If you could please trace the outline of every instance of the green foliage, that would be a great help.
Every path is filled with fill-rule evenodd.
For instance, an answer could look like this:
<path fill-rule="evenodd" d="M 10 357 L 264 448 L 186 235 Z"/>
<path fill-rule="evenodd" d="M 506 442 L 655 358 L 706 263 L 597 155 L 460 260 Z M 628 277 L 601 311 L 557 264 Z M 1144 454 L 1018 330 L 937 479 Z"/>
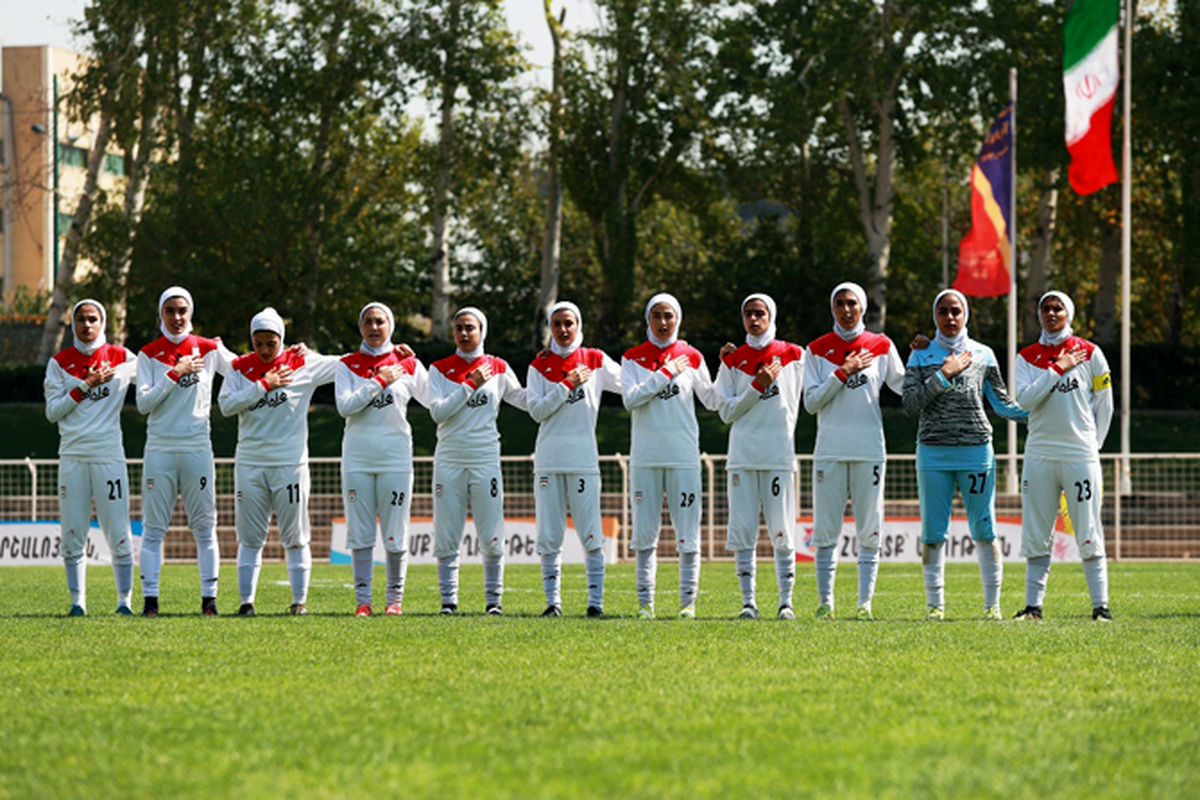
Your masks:
<path fill-rule="evenodd" d="M 660 621 L 636 621 L 632 565 L 610 567 L 606 620 L 585 620 L 582 567 L 565 568 L 563 619 L 544 620 L 538 567 L 509 566 L 503 619 L 483 616 L 480 568 L 463 568 L 463 617 L 439 618 L 433 567 L 412 568 L 403 618 L 355 619 L 348 567 L 315 566 L 308 618 L 283 616 L 289 597 L 282 565 L 265 566 L 255 619 L 232 618 L 232 596 L 217 619 L 199 617 L 194 566 L 167 566 L 162 590 L 164 617 L 152 620 L 111 616 L 112 580 L 107 568 L 90 569 L 88 618 L 65 620 L 66 596 L 59 568 L 6 568 L 0 581 L 0 626 L 7 653 L 0 665 L 0 702 L 6 710 L 7 769 L 0 773 L 0 795 L 51 797 L 80 795 L 277 797 L 282 789 L 313 797 L 400 795 L 407 797 L 703 797 L 762 796 L 1185 797 L 1200 791 L 1193 755 L 1200 744 L 1195 625 L 1200 572 L 1194 564 L 1113 564 L 1110 571 L 1116 623 L 1091 623 L 1082 573 L 1075 564 L 1055 568 L 1043 623 L 979 622 L 977 569 L 955 564 L 947 570 L 948 622 L 919 622 L 924 606 L 918 565 L 883 565 L 873 623 L 813 621 L 812 568 L 797 568 L 798 622 L 734 622 L 740 601 L 731 563 L 706 564 L 697 621 L 670 620 L 675 588 L 673 564 L 660 569 Z M 1013 564 L 1003 599 L 1007 611 L 1022 605 L 1020 566 Z M 760 563 L 760 602 L 770 608 L 770 563 Z M 838 585 L 838 608 L 853 607 L 853 580 Z"/>

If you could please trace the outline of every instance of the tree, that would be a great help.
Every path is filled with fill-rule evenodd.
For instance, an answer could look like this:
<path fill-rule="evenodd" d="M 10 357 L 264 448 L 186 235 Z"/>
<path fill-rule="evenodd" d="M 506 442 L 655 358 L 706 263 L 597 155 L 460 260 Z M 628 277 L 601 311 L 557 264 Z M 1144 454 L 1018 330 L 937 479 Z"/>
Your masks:
<path fill-rule="evenodd" d="M 551 36 L 553 49 L 552 64 L 552 83 L 548 101 L 548 143 L 546 159 L 546 205 L 543 240 L 541 277 L 534 323 L 534 348 L 545 347 L 549 342 L 550 330 L 547 318 L 550 309 L 558 298 L 563 207 L 563 187 L 559 175 L 562 152 L 562 97 L 563 58 L 562 49 L 565 32 L 563 26 L 567 10 L 564 5 L 558 18 L 553 16 L 550 0 L 543 0 L 546 20 Z"/>

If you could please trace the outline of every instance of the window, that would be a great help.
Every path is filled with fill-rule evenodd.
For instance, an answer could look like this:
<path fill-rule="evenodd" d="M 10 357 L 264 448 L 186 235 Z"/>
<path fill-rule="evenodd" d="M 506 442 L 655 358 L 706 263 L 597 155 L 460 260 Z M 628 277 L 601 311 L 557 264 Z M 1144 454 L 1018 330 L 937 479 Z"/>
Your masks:
<path fill-rule="evenodd" d="M 59 163 L 63 166 L 72 166 L 82 168 L 87 168 L 87 150 L 71 145 L 60 145 L 59 154 Z"/>
<path fill-rule="evenodd" d="M 105 154 L 103 165 L 104 170 L 109 173 L 116 176 L 125 176 L 125 160 L 123 156 L 111 154 Z"/>

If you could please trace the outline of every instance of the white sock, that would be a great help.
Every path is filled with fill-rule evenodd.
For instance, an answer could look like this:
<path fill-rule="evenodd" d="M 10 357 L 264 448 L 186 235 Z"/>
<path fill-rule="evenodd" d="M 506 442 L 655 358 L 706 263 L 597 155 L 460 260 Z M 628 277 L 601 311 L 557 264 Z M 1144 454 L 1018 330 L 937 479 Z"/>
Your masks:
<path fill-rule="evenodd" d="M 792 598 L 795 580 L 795 551 L 790 549 L 785 551 L 775 550 L 775 565 L 780 607 L 790 606 L 794 603 Z"/>
<path fill-rule="evenodd" d="M 756 552 L 752 549 L 735 551 L 735 566 L 743 603 L 743 606 L 756 606 Z"/>
<path fill-rule="evenodd" d="M 860 546 L 857 562 L 858 572 L 858 605 L 870 607 L 875 588 L 880 561 L 879 548 L 870 549 Z"/>
<path fill-rule="evenodd" d="M 307 544 L 300 547 L 285 549 L 290 584 L 291 584 L 293 604 L 306 603 L 307 599 L 311 569 L 311 549 Z"/>
<path fill-rule="evenodd" d="M 1108 606 L 1108 600 L 1107 560 L 1104 555 L 1099 557 L 1083 560 L 1083 567 L 1090 597 L 1093 607 Z"/>
<path fill-rule="evenodd" d="M 585 565 L 588 590 L 588 606 L 603 609 L 604 584 L 606 567 L 603 549 L 597 549 L 586 551 L 585 558 Z"/>
<path fill-rule="evenodd" d="M 388 604 L 402 604 L 404 595 L 408 563 L 408 552 L 389 552 L 385 554 L 387 576 L 386 599 Z"/>
<path fill-rule="evenodd" d="M 147 527 L 143 529 L 142 544 L 140 552 L 140 568 L 142 584 L 142 592 L 144 597 L 158 597 L 160 576 L 163 557 L 163 541 L 166 531 Z"/>
<path fill-rule="evenodd" d="M 835 546 L 817 548 L 815 560 L 815 567 L 819 600 L 819 605 L 827 606 L 831 611 L 834 607 L 834 588 L 837 565 L 835 554 Z"/>
<path fill-rule="evenodd" d="M 450 557 L 438 559 L 438 582 L 442 605 L 457 605 L 458 599 L 458 585 L 459 559 L 458 554 Z"/>
<path fill-rule="evenodd" d="M 561 552 L 541 555 L 541 567 L 543 587 L 546 600 L 548 606 L 561 606 L 561 591 L 560 587 L 561 577 Z"/>
<path fill-rule="evenodd" d="M 990 541 L 976 542 L 981 579 L 983 588 L 984 608 L 988 609 L 999 605 L 1003 576 L 1003 563 L 1000 552 L 998 541 L 994 539 Z"/>
<path fill-rule="evenodd" d="M 127 561 L 113 562 L 113 570 L 118 606 L 131 607 L 132 597 L 133 571 L 133 563 L 132 556 L 127 556 Z"/>
<path fill-rule="evenodd" d="M 655 549 L 636 551 L 636 589 L 639 605 L 653 607 L 656 581 L 657 563 L 657 553 Z"/>
<path fill-rule="evenodd" d="M 699 553 L 679 553 L 679 562 L 680 608 L 696 604 L 700 574 L 700 558 Z"/>
<path fill-rule="evenodd" d="M 64 558 L 67 585 L 72 606 L 77 605 L 86 609 L 86 567 L 85 554 L 81 555 L 74 559 Z"/>
<path fill-rule="evenodd" d="M 1051 556 L 1045 556 L 1028 558 L 1027 562 L 1025 583 L 1026 589 L 1026 605 L 1040 608 L 1043 606 L 1051 564 Z"/>
<path fill-rule="evenodd" d="M 373 556 L 373 547 L 355 549 L 352 551 L 353 573 L 356 605 L 370 605 L 372 597 L 373 571 L 374 567 Z"/>
<path fill-rule="evenodd" d="M 928 606 L 944 609 L 945 542 L 934 544 L 924 544 L 923 563 L 923 574 Z"/>
<path fill-rule="evenodd" d="M 484 563 L 484 578 L 485 600 L 486 605 L 500 605 L 503 592 L 504 564 L 503 556 L 491 556 L 485 554 L 483 559 Z"/>
<path fill-rule="evenodd" d="M 197 555 L 202 597 L 217 597 L 220 560 L 219 544 L 214 527 L 206 530 L 193 532 L 197 547 Z"/>
<path fill-rule="evenodd" d="M 239 591 L 242 604 L 254 604 L 257 586 L 262 563 L 262 547 L 254 548 L 239 543 L 237 554 L 237 567 Z"/>

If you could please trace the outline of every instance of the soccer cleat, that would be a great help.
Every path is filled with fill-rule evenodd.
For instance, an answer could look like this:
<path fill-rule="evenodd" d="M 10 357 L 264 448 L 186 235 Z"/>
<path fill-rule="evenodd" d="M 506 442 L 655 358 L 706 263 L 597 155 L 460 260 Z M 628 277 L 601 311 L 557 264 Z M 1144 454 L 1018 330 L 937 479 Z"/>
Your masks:
<path fill-rule="evenodd" d="M 1003 616 L 999 604 L 985 609 L 982 618 L 989 621 L 1002 620 Z"/>
<path fill-rule="evenodd" d="M 869 604 L 864 604 L 857 607 L 856 618 L 859 621 L 872 621 L 875 619 Z"/>
<path fill-rule="evenodd" d="M 244 617 L 256 617 L 256 612 L 253 603 L 242 603 L 238 609 L 237 616 Z"/>
<path fill-rule="evenodd" d="M 824 620 L 831 621 L 835 619 L 832 608 L 828 605 L 822 604 L 815 610 L 814 618 L 818 620 Z"/>
<path fill-rule="evenodd" d="M 439 613 L 442 615 L 457 615 L 457 605 L 452 603 L 443 603 Z"/>
<path fill-rule="evenodd" d="M 541 615 L 543 617 L 562 617 L 562 610 L 560 606 L 556 605 L 548 605 Z"/>
<path fill-rule="evenodd" d="M 202 597 L 201 611 L 202 615 L 216 616 L 218 613 L 215 597 Z"/>
<path fill-rule="evenodd" d="M 394 602 L 386 604 L 384 614 L 388 616 L 398 616 L 403 615 L 402 607 L 399 602 Z"/>
<path fill-rule="evenodd" d="M 1098 606 L 1093 609 L 1092 618 L 1094 621 L 1109 622 L 1114 621 L 1111 613 L 1107 606 Z"/>
<path fill-rule="evenodd" d="M 123 616 L 132 616 L 133 613 L 130 607 L 126 605 L 119 605 L 116 610 L 115 614 Z"/>
<path fill-rule="evenodd" d="M 86 615 L 86 612 L 84 608 L 77 604 L 73 604 L 70 608 L 67 615 L 69 617 L 81 617 Z"/>
<path fill-rule="evenodd" d="M 694 619 L 696 615 L 695 610 L 695 604 L 694 603 L 682 607 L 679 612 L 678 616 L 682 619 Z"/>
<path fill-rule="evenodd" d="M 148 617 L 156 616 L 159 614 L 158 599 L 157 597 L 145 597 L 141 616 Z"/>
<path fill-rule="evenodd" d="M 305 603 L 299 602 L 301 603 L 294 603 L 290 605 L 288 610 L 291 615 L 300 616 L 308 614 Z"/>
<path fill-rule="evenodd" d="M 356 617 L 368 617 L 372 615 L 372 608 L 370 604 L 361 604 L 356 607 L 355 614 Z"/>
<path fill-rule="evenodd" d="M 1028 605 L 1013 617 L 1017 620 L 1034 620 L 1039 621 L 1043 619 L 1042 607 Z"/>
<path fill-rule="evenodd" d="M 604 617 L 604 612 L 600 607 L 594 606 L 588 606 L 586 610 L 586 617 L 591 618 L 600 618 Z"/>
<path fill-rule="evenodd" d="M 742 608 L 737 616 L 737 619 L 759 619 L 759 612 L 756 606 L 748 604 Z"/>
<path fill-rule="evenodd" d="M 639 607 L 638 616 L 643 619 L 651 620 L 655 619 L 655 613 L 652 605 L 643 605 Z"/>
<path fill-rule="evenodd" d="M 923 618 L 928 621 L 944 621 L 944 611 L 942 608 L 935 606 L 928 606 L 926 616 Z"/>
<path fill-rule="evenodd" d="M 778 609 L 777 618 L 781 620 L 795 620 L 795 615 L 794 611 L 790 605 L 783 605 Z"/>
<path fill-rule="evenodd" d="M 485 612 L 487 615 L 498 616 L 502 615 L 503 611 L 501 605 L 496 603 L 486 605 Z"/>

